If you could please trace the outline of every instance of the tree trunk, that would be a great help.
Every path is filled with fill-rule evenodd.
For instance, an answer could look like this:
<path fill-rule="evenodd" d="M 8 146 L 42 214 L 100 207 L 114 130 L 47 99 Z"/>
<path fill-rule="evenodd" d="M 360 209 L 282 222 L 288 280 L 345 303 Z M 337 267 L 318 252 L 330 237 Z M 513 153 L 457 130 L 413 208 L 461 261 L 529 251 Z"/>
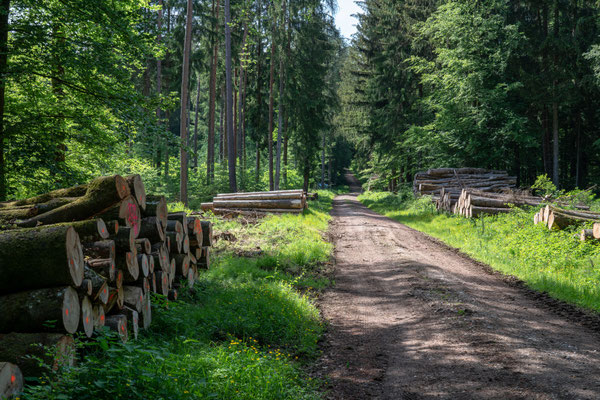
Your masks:
<path fill-rule="evenodd" d="M 214 28 L 213 44 L 209 85 L 209 103 L 207 153 L 207 184 L 210 184 L 214 182 L 214 167 L 215 159 L 214 155 L 215 139 L 215 126 L 216 92 L 216 78 L 218 63 L 218 49 L 219 39 L 218 41 L 219 15 L 220 4 L 219 0 L 213 0 L 213 7 L 212 12 L 215 23 Z"/>
<path fill-rule="evenodd" d="M 4 118 L 5 104 L 5 94 L 8 58 L 8 34 L 9 28 L 8 24 L 9 18 L 10 0 L 2 0 L 0 7 L 0 201 L 6 200 L 7 192 L 6 167 L 4 156 L 6 132 L 7 131 Z"/>
<path fill-rule="evenodd" d="M 195 111 L 194 126 L 194 154 L 193 169 L 196 170 L 198 165 L 198 126 L 199 112 L 200 90 L 200 75 L 198 74 L 197 90 L 196 101 Z"/>
<path fill-rule="evenodd" d="M 156 60 L 156 75 L 156 86 L 157 94 L 160 96 L 162 92 L 162 61 L 159 57 Z M 158 11 L 157 28 L 158 33 L 157 36 L 157 44 L 160 45 L 162 40 L 162 36 L 163 0 L 158 1 L 160 7 Z M 156 150 L 156 166 L 160 175 L 161 164 L 160 137 L 159 135 L 154 142 Z M 157 119 L 161 119 L 161 110 L 159 105 L 156 110 L 156 115 Z"/>
<path fill-rule="evenodd" d="M 261 35 L 262 31 L 262 2 L 259 0 L 257 2 L 258 35 L 257 54 L 257 65 L 256 72 L 257 70 L 256 80 L 257 102 L 256 102 L 258 111 L 257 113 L 256 128 L 258 132 L 262 132 L 263 120 L 260 112 L 262 105 L 262 61 L 263 57 L 262 50 L 262 39 Z M 259 185 L 260 179 L 260 167 L 261 163 L 260 156 L 260 151 L 261 143 L 260 136 L 258 136 L 256 142 L 256 160 L 255 183 Z"/>
<path fill-rule="evenodd" d="M 273 19 L 272 26 L 272 33 L 271 54 L 270 67 L 269 90 L 269 116 L 268 139 L 268 153 L 269 161 L 268 159 L 269 169 L 269 190 L 274 190 L 273 160 L 273 142 L 274 120 L 274 81 L 275 59 L 275 19 Z"/>
<path fill-rule="evenodd" d="M 186 122 L 188 113 L 189 79 L 190 58 L 192 35 L 193 0 L 188 0 L 187 5 L 186 22 L 182 70 L 180 126 L 180 137 L 181 143 L 180 158 L 180 193 L 179 200 L 186 205 L 188 204 L 188 193 L 187 189 L 188 179 L 188 155 L 187 151 L 188 139 L 188 133 L 186 127 Z"/>
<path fill-rule="evenodd" d="M 225 0 L 225 36 L 226 58 L 226 120 L 227 124 L 228 152 L 229 187 L 231 192 L 237 192 L 235 155 L 234 138 L 233 113 L 233 104 L 232 71 L 231 37 L 230 24 L 230 0 Z"/>
<path fill-rule="evenodd" d="M 4 333 L 15 332 L 62 332 L 73 333 L 78 329 L 81 312 L 80 303 L 76 290 L 71 287 L 61 287 L 21 292 L 0 297 L 0 332 Z M 46 321 L 57 321 L 51 325 Z"/>
<path fill-rule="evenodd" d="M 322 144 L 321 165 L 321 186 L 322 190 L 324 188 L 324 184 L 325 178 L 324 179 L 325 169 L 325 151 L 326 137 L 325 130 L 323 130 L 322 137 Z"/>

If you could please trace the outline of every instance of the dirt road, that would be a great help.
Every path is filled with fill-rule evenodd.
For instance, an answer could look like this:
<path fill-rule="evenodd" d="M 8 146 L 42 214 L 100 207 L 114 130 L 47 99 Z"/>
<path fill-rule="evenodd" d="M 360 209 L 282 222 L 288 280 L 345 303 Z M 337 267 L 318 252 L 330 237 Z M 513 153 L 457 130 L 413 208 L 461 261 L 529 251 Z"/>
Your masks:
<path fill-rule="evenodd" d="M 355 193 L 338 197 L 334 200 L 332 232 L 336 249 L 335 286 L 322 296 L 321 309 L 330 326 L 325 341 L 321 367 L 329 382 L 330 398 L 335 399 L 600 399 L 600 330 L 594 318 L 568 316 L 570 309 L 540 296 L 450 249 L 425 235 L 369 210 L 358 202 Z"/>

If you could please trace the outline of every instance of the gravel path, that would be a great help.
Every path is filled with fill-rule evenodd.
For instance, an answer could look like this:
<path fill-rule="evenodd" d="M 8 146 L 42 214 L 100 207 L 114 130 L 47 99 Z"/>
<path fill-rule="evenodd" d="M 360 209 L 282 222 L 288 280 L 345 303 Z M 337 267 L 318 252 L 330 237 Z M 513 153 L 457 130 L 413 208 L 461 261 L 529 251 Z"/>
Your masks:
<path fill-rule="evenodd" d="M 537 296 L 523 286 L 458 253 L 428 236 L 369 210 L 356 200 L 357 192 L 336 197 L 332 213 L 334 217 L 331 230 L 336 250 L 335 286 L 323 295 L 320 304 L 324 316 L 330 325 L 323 345 L 324 353 L 320 366 L 329 384 L 329 397 L 334 399 L 600 399 L 600 338 L 597 320 L 582 313 L 573 319 L 569 308 L 542 295 Z M 354 191 L 358 190 L 355 179 L 349 175 Z"/>

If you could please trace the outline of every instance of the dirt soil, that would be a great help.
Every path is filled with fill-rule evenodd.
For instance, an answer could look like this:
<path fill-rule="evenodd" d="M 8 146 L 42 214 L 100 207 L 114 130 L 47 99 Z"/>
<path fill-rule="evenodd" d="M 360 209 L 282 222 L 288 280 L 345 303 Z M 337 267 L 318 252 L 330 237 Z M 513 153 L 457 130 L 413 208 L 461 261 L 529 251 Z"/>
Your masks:
<path fill-rule="evenodd" d="M 335 197 L 331 230 L 336 250 L 335 285 L 322 296 L 320 306 L 329 326 L 323 345 L 324 353 L 318 368 L 328 382 L 328 398 L 337 399 L 600 399 L 600 325 L 598 317 L 531 291 L 515 279 L 498 274 L 430 237 L 371 211 L 355 199 L 360 189 L 354 177 L 349 176 L 353 193 Z"/>

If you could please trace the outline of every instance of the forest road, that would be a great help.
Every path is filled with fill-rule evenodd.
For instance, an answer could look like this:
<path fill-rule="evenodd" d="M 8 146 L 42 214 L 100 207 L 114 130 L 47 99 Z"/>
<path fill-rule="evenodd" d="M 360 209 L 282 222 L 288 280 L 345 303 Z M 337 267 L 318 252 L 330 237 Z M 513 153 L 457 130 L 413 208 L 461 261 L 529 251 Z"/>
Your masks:
<path fill-rule="evenodd" d="M 329 325 L 323 344 L 323 353 L 318 368 L 328 381 L 328 398 L 336 399 L 600 399 L 600 329 L 595 322 L 573 319 L 569 310 L 500 275 L 424 234 L 371 211 L 357 201 L 357 183 L 351 175 L 353 193 L 335 197 L 331 232 L 335 245 L 335 285 L 324 293 L 320 301 L 322 312 Z"/>

